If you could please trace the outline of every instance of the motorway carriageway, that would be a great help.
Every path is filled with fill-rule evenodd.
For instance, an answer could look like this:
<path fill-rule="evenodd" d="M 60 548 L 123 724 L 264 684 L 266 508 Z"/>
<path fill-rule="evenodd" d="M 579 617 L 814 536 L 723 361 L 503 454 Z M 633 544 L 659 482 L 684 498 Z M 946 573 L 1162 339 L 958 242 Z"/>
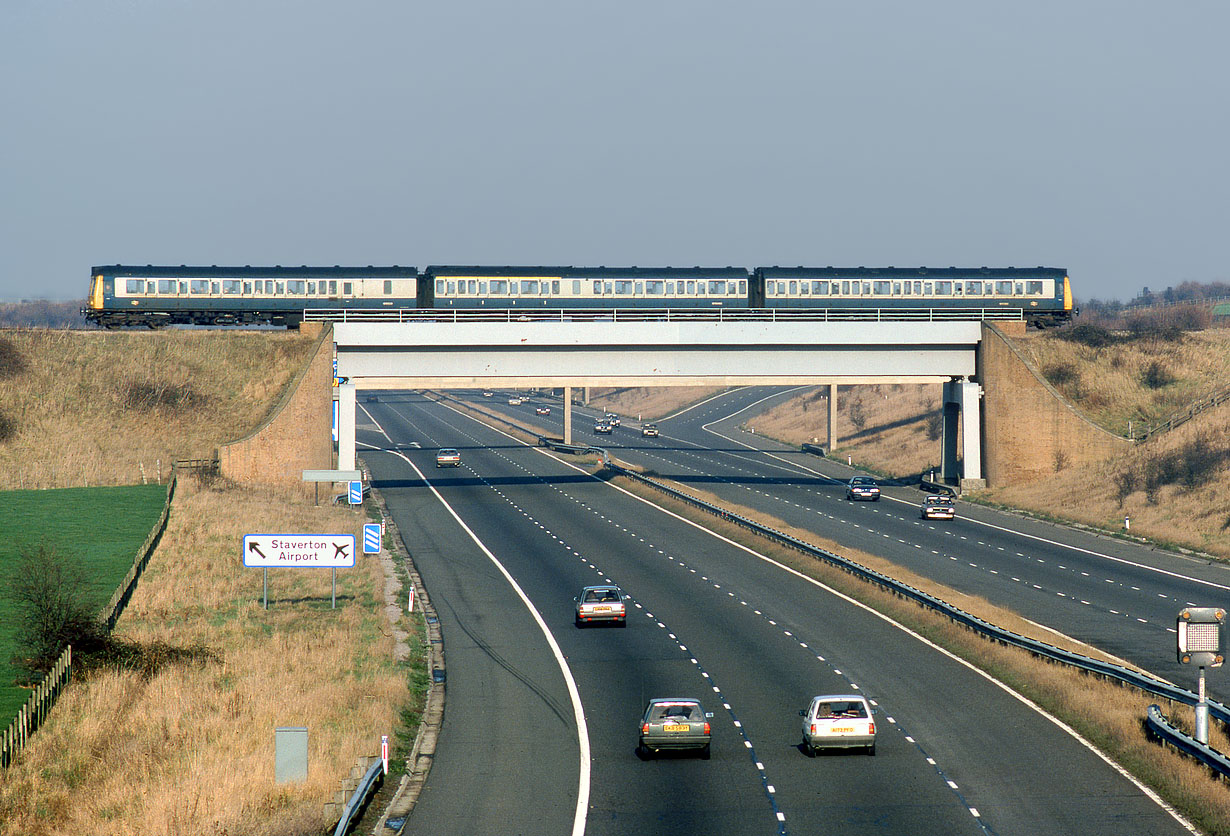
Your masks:
<path fill-rule="evenodd" d="M 659 422 L 661 437 L 642 439 L 636 426 L 617 429 L 611 436 L 594 437 L 591 419 L 583 415 L 573 429 L 576 438 L 601 444 L 623 461 L 655 470 L 666 478 L 710 492 L 731 503 L 748 507 L 852 548 L 873 553 L 946 586 L 1006 608 L 1038 624 L 1092 646 L 1190 690 L 1195 690 L 1196 670 L 1176 662 L 1176 617 L 1184 607 L 1230 605 L 1230 570 L 1223 564 L 960 502 L 956 521 L 924 521 L 917 511 L 924 494 L 916 488 L 885 488 L 880 502 L 848 502 L 842 484 L 857 472 L 839 461 L 813 456 L 738 428 L 745 422 L 755 427 L 755 413 L 798 392 L 777 387 L 747 387 L 728 392 Z M 1230 689 L 1214 672 L 1209 678 L 1209 693 L 1216 698 L 1230 701 Z"/>
<path fill-rule="evenodd" d="M 447 407 L 401 392 L 360 404 L 359 449 L 415 561 L 441 620 L 447 673 L 445 718 L 431 775 L 409 822 L 408 832 L 442 834 L 946 833 L 951 834 L 1188 833 L 1189 828 L 1083 742 L 987 677 L 858 604 Z M 878 755 L 832 754 L 810 759 L 801 751 L 798 713 L 813 694 L 851 692 L 866 693 L 877 704 Z M 696 696 L 715 714 L 712 760 L 675 755 L 644 761 L 635 755 L 639 715 L 649 697 Z M 575 628 L 571 601 L 582 585 L 616 582 L 633 598 L 628 628 Z M 433 452 L 444 445 L 462 450 L 462 468 L 436 471 Z"/>

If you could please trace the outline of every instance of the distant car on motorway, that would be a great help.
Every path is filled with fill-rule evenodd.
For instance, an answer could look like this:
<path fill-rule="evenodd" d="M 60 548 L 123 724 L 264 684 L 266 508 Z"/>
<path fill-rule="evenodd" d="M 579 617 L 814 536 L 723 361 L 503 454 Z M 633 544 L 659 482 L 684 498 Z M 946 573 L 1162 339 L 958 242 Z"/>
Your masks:
<path fill-rule="evenodd" d="M 659 437 L 659 430 L 656 424 L 649 423 L 642 426 L 641 433 L 642 437 Z"/>
<path fill-rule="evenodd" d="M 437 468 L 446 466 L 459 467 L 461 462 L 459 451 L 453 448 L 441 448 L 436 455 L 436 464 Z"/>
<path fill-rule="evenodd" d="M 814 757 L 818 749 L 841 748 L 862 748 L 870 755 L 875 755 L 875 723 L 873 719 L 874 711 L 865 697 L 857 695 L 822 695 L 813 697 L 808 708 L 798 713 L 803 717 L 802 730 L 802 744 L 809 757 Z"/>
<path fill-rule="evenodd" d="M 955 519 L 955 503 L 951 497 L 942 495 L 927 495 L 920 506 L 920 516 L 924 519 Z"/>
<path fill-rule="evenodd" d="M 688 698 L 663 698 L 650 700 L 641 720 L 638 754 L 646 759 L 661 751 L 697 749 L 703 759 L 709 759 L 710 755 L 712 713 L 705 712 L 699 700 Z"/>
<path fill-rule="evenodd" d="M 608 412 L 604 417 L 607 422 L 613 427 L 620 427 L 620 418 L 617 414 Z"/>
<path fill-rule="evenodd" d="M 613 426 L 604 420 L 601 420 L 594 424 L 594 432 L 598 434 L 609 434 L 613 432 Z"/>
<path fill-rule="evenodd" d="M 510 396 L 508 399 L 508 404 L 514 406 L 521 405 L 523 399 L 518 396 Z"/>
<path fill-rule="evenodd" d="M 542 406 L 538 406 L 535 410 L 536 414 L 541 416 L 550 415 L 551 411 L 550 407 Z"/>
<path fill-rule="evenodd" d="M 490 390 L 485 390 L 481 393 L 483 397 L 492 397 L 494 393 Z"/>
<path fill-rule="evenodd" d="M 621 627 L 627 627 L 625 598 L 619 587 L 613 585 L 585 586 L 575 600 L 575 622 L 577 627 L 596 622 L 612 622 Z"/>
<path fill-rule="evenodd" d="M 878 501 L 880 497 L 880 488 L 872 477 L 864 476 L 854 476 L 846 485 L 846 500 L 865 500 Z"/>

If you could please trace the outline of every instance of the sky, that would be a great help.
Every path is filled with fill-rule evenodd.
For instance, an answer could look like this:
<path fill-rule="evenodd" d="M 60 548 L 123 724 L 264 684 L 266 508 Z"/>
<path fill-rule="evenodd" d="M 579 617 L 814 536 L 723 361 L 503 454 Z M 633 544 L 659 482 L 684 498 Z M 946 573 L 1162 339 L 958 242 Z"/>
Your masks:
<path fill-rule="evenodd" d="M 105 264 L 736 266 L 1044 266 L 1068 268 L 1077 299 L 1131 299 L 1143 288 L 1230 279 L 1230 48 L 1230 3 L 949 0 L 758 0 L 482 1 L 356 0 L 5 0 L 0 6 L 0 301 L 84 299 L 91 266 Z"/>

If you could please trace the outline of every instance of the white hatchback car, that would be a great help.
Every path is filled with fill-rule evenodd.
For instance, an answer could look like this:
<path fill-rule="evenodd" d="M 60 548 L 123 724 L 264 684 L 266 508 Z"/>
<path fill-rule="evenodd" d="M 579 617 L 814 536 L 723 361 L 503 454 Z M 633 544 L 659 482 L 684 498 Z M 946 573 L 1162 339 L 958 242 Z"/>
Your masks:
<path fill-rule="evenodd" d="M 802 733 L 802 744 L 809 757 L 814 757 L 818 749 L 837 748 L 862 748 L 870 755 L 875 755 L 875 723 L 873 719 L 874 711 L 865 697 L 857 695 L 821 695 L 813 698 L 808 708 L 798 713 L 803 716 Z"/>

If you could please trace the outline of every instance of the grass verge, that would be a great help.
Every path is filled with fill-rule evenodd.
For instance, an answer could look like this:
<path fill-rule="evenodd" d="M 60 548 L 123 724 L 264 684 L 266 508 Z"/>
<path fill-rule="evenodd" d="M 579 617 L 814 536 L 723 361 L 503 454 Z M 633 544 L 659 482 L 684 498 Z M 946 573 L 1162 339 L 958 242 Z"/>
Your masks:
<path fill-rule="evenodd" d="M 0 498 L 0 580 L 16 571 L 24 553 L 41 545 L 82 559 L 91 576 L 88 598 L 103 606 L 131 566 L 137 551 L 161 515 L 167 489 L 165 485 L 150 484 L 123 487 L 86 489 L 78 488 L 42 491 L 2 491 Z M 7 725 L 29 696 L 29 691 L 16 683 L 21 672 L 10 663 L 18 641 L 15 609 L 4 581 L 0 581 L 0 728 Z"/>
<path fill-rule="evenodd" d="M 262 571 L 243 567 L 239 547 L 245 532 L 354 533 L 361 543 L 363 516 L 345 506 L 316 507 L 293 492 L 183 479 L 166 532 L 116 629 L 119 637 L 148 647 L 207 648 L 210 653 L 182 654 L 154 670 L 105 669 L 68 688 L 43 728 L 0 782 L 0 834 L 36 836 L 70 832 L 122 836 L 157 833 L 194 834 L 239 833 L 272 836 L 324 832 L 331 822 L 325 809 L 358 757 L 378 753 L 381 733 L 397 737 L 403 707 L 410 704 L 411 663 L 394 660 L 394 639 L 384 612 L 385 575 L 379 560 L 360 556 L 355 568 L 337 571 L 337 608 L 332 610 L 329 570 L 283 569 L 269 571 L 270 609 L 262 609 Z M 305 725 L 309 730 L 309 775 L 303 784 L 274 783 L 274 728 Z"/>

